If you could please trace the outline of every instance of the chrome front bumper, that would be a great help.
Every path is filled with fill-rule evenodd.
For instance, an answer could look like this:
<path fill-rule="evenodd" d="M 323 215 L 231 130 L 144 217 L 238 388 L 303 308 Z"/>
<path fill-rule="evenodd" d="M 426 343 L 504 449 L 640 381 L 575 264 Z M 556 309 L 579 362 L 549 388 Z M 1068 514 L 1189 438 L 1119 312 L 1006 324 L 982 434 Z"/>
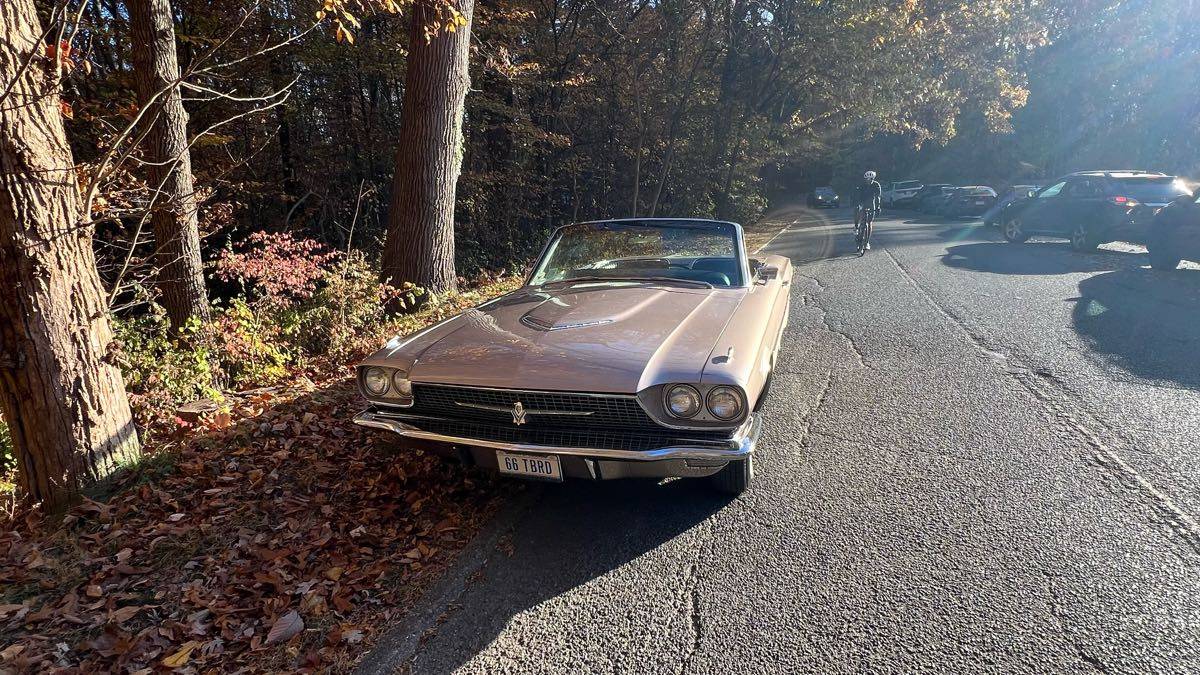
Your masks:
<path fill-rule="evenodd" d="M 646 450 L 609 448 L 570 447 L 530 444 L 451 436 L 420 429 L 420 417 L 412 417 L 399 413 L 382 413 L 376 410 L 366 410 L 355 416 L 354 422 L 362 426 L 390 431 L 409 439 L 429 444 L 472 463 L 487 467 L 494 466 L 494 450 L 545 455 L 556 455 L 564 458 L 564 469 L 568 475 L 587 478 L 614 478 L 634 476 L 659 477 L 700 477 L 714 474 L 730 462 L 747 458 L 753 453 L 761 430 L 761 418 L 753 414 L 729 439 L 720 441 L 688 440 L 685 431 L 680 431 L 681 438 L 665 446 Z M 480 448 L 489 452 L 479 453 Z M 567 470 L 574 465 L 575 471 Z"/>

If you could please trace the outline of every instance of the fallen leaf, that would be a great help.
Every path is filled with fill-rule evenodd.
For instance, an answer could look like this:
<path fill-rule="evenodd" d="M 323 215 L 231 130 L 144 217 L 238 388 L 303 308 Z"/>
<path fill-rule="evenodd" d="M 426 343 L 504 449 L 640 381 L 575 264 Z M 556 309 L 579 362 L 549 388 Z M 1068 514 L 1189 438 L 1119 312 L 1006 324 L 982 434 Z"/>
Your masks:
<path fill-rule="evenodd" d="M 24 607 L 24 605 L 18 604 L 0 604 L 0 619 L 10 613 L 16 612 Z"/>
<path fill-rule="evenodd" d="M 324 576 L 331 581 L 337 581 L 341 577 L 344 572 L 344 568 L 339 566 L 329 567 L 324 573 Z"/>
<path fill-rule="evenodd" d="M 187 641 L 178 651 L 162 660 L 162 665 L 169 668 L 180 668 L 188 663 L 191 654 L 201 643 L 197 641 Z"/>
<path fill-rule="evenodd" d="M 116 623 L 120 624 L 131 619 L 140 611 L 145 607 L 139 606 L 127 606 L 114 610 L 110 615 L 110 619 Z"/>
<path fill-rule="evenodd" d="M 268 634 L 266 642 L 268 644 L 287 641 L 301 632 L 304 628 L 304 624 L 303 620 L 297 612 L 292 610 L 278 618 L 272 626 Z"/>

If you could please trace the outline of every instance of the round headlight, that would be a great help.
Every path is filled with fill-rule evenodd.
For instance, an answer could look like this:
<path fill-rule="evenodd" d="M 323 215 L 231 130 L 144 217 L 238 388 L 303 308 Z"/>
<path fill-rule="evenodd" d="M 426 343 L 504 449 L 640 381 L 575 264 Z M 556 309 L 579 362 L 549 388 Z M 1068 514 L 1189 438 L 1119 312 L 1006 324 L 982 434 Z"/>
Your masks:
<path fill-rule="evenodd" d="M 693 387 L 686 385 L 677 385 L 669 388 L 666 399 L 667 409 L 673 416 L 681 418 L 690 418 L 697 414 L 701 407 L 701 398 L 699 392 Z"/>
<path fill-rule="evenodd" d="M 714 416 L 723 420 L 729 420 L 734 419 L 741 415 L 743 407 L 741 396 L 734 389 L 727 387 L 716 387 L 709 392 L 706 401 L 709 412 Z"/>
<path fill-rule="evenodd" d="M 368 367 L 364 373 L 363 380 L 363 385 L 369 395 L 376 396 L 382 396 L 386 394 L 389 388 L 390 374 L 388 370 L 380 367 Z"/>
<path fill-rule="evenodd" d="M 411 398 L 412 394 L 412 389 L 411 382 L 402 371 L 397 371 L 393 374 L 391 386 L 393 394 L 401 398 Z"/>

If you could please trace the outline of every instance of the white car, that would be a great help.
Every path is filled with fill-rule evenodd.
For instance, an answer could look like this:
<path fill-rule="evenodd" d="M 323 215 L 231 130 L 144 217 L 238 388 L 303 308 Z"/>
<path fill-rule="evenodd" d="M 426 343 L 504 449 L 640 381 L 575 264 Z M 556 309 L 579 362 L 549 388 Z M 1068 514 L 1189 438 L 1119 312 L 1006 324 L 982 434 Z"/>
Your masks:
<path fill-rule="evenodd" d="M 912 181 L 910 180 L 891 183 L 883 187 L 882 196 L 882 201 L 885 206 L 890 207 L 894 207 L 903 202 L 911 200 L 924 185 L 919 181 Z"/>

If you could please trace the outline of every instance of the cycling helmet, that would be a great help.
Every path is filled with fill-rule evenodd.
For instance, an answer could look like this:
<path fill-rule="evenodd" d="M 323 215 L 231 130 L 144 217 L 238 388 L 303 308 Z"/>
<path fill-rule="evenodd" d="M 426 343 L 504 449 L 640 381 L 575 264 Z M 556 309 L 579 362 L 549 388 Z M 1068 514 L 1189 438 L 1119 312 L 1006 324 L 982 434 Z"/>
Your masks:
<path fill-rule="evenodd" d="M 873 180 L 875 179 L 877 175 L 875 171 L 868 171 L 864 174 L 864 178 L 867 180 Z"/>

